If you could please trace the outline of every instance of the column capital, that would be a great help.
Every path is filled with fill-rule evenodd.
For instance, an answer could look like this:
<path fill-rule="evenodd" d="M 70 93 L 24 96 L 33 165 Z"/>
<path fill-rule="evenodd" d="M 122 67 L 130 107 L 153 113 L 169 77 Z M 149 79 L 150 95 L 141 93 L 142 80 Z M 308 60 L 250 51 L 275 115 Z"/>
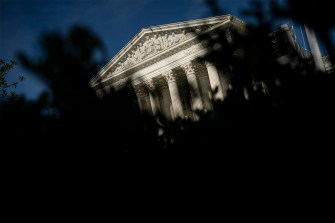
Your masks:
<path fill-rule="evenodd" d="M 187 62 L 189 63 L 186 63 L 182 65 L 181 66 L 185 72 L 187 76 L 188 75 L 195 74 L 194 64 L 193 66 L 192 62 Z"/>
<path fill-rule="evenodd" d="M 176 80 L 172 70 L 170 70 L 162 74 L 162 75 L 165 79 L 167 82 L 167 83 L 174 82 Z"/>
<path fill-rule="evenodd" d="M 204 63 L 206 67 L 215 66 L 213 62 L 211 61 L 205 60 Z"/>
<path fill-rule="evenodd" d="M 155 89 L 155 82 L 151 79 L 149 80 L 148 80 L 145 82 L 144 83 L 147 88 L 151 91 L 154 91 Z"/>
<path fill-rule="evenodd" d="M 136 84 L 138 85 L 133 85 L 133 88 L 136 94 L 140 94 L 142 91 L 141 86 L 140 85 L 142 84 Z"/>

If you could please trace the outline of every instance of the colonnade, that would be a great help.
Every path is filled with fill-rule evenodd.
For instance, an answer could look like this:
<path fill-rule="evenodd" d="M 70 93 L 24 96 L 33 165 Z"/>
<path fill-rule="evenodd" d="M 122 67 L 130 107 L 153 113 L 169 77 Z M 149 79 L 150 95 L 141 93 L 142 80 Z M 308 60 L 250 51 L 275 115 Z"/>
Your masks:
<path fill-rule="evenodd" d="M 212 110 L 212 105 L 211 100 L 223 100 L 226 93 L 227 79 L 220 77 L 220 73 L 213 63 L 209 62 L 190 61 L 182 65 L 161 73 L 161 74 L 154 78 L 147 80 L 143 83 L 145 92 L 137 97 L 146 97 L 139 100 L 141 109 L 156 115 L 159 111 L 172 119 L 181 118 L 189 118 L 196 119 L 195 110 Z M 188 86 L 186 86 L 180 82 L 178 76 L 182 74 L 186 77 Z M 189 117 L 189 112 L 185 111 L 190 108 L 193 117 Z M 189 101 L 190 105 L 188 109 L 185 101 Z M 182 98 L 189 94 L 191 98 Z M 164 80 L 164 83 L 158 81 L 159 79 Z M 188 94 L 183 93 L 183 91 L 189 91 Z M 162 89 L 166 89 L 164 93 L 162 93 Z M 204 69 L 198 68 L 202 66 Z M 166 92 L 167 89 L 168 95 Z"/>

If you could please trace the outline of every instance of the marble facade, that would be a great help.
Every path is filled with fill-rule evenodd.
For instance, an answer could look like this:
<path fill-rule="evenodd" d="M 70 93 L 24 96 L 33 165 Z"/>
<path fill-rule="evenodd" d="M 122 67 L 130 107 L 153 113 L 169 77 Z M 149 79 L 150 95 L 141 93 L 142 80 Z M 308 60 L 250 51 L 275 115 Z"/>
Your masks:
<path fill-rule="evenodd" d="M 223 100 L 227 91 L 229 83 L 211 61 L 205 61 L 197 59 L 208 53 L 210 49 L 206 40 L 200 40 L 199 36 L 203 34 L 209 34 L 217 29 L 229 29 L 234 28 L 238 30 L 243 30 L 245 26 L 244 22 L 230 15 L 221 16 L 151 27 L 142 29 L 116 56 L 111 59 L 90 82 L 91 87 L 95 89 L 98 96 L 102 96 L 110 87 L 117 89 L 122 88 L 129 80 L 132 84 L 136 92 L 140 108 L 144 112 L 148 112 L 154 115 L 158 112 L 162 114 L 168 119 L 173 120 L 177 118 L 189 118 L 195 120 L 197 119 L 195 111 L 200 110 L 212 110 L 212 100 Z"/>

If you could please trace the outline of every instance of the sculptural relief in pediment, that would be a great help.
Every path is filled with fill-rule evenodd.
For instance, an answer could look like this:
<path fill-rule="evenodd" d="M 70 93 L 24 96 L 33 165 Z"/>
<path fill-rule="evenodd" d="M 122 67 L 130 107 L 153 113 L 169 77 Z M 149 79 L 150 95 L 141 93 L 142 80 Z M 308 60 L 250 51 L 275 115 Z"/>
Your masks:
<path fill-rule="evenodd" d="M 155 32 L 144 35 L 141 39 L 137 41 L 136 45 L 129 49 L 127 53 L 122 57 L 118 61 L 112 68 L 108 75 L 120 72 L 137 64 L 148 58 L 149 58 L 190 38 L 196 34 L 213 26 L 214 25 L 202 25 L 204 26 L 193 27 L 167 31 Z"/>

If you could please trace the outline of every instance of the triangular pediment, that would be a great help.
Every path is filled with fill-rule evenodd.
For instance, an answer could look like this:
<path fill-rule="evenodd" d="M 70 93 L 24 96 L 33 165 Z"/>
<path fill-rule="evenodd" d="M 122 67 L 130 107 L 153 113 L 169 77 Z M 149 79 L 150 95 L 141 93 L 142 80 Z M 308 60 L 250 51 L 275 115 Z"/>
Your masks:
<path fill-rule="evenodd" d="M 177 45 L 182 44 L 191 38 L 213 27 L 229 20 L 231 17 L 229 14 L 224 16 L 220 16 L 208 18 L 176 23 L 145 28 L 144 28 L 137 34 L 121 49 L 119 53 L 110 60 L 98 74 L 95 78 L 92 79 L 91 84 L 93 84 L 103 77 L 117 75 L 142 63 L 159 54 L 169 50 Z"/>

